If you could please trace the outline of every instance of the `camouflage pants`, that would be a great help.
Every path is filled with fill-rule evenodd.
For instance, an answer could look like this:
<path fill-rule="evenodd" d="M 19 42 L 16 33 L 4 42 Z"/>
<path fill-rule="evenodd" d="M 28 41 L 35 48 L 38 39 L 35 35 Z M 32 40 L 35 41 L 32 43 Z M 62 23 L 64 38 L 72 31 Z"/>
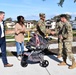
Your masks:
<path fill-rule="evenodd" d="M 61 39 L 58 39 L 58 55 L 61 55 L 62 57 L 62 55 L 63 43 Z"/>
<path fill-rule="evenodd" d="M 70 41 L 66 41 L 64 42 L 63 43 L 63 49 L 62 53 L 63 55 L 62 56 L 64 61 L 66 62 L 67 56 L 72 62 L 75 61 L 72 51 L 72 42 Z"/>

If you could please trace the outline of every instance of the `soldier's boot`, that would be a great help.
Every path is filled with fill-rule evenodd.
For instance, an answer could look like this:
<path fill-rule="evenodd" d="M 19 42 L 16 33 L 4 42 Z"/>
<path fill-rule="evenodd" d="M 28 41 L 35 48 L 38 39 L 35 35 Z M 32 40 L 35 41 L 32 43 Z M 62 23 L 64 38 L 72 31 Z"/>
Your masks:
<path fill-rule="evenodd" d="M 63 56 L 59 55 L 58 54 L 57 58 L 61 58 Z"/>
<path fill-rule="evenodd" d="M 76 68 L 76 62 L 74 61 L 72 61 L 72 65 L 67 68 L 72 69 Z"/>
<path fill-rule="evenodd" d="M 66 66 L 67 65 L 66 62 L 63 61 L 58 64 L 60 66 Z"/>

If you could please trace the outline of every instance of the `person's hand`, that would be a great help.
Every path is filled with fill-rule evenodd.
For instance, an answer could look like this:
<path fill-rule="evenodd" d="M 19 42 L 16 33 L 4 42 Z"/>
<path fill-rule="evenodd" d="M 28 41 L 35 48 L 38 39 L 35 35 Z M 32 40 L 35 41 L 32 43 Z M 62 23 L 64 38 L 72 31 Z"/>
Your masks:
<path fill-rule="evenodd" d="M 35 31 L 34 32 L 38 30 L 35 28 L 31 31 Z"/>
<path fill-rule="evenodd" d="M 63 39 L 62 35 L 57 36 L 61 39 Z"/>
<path fill-rule="evenodd" d="M 54 35 L 55 33 L 55 31 L 51 31 L 51 34 Z"/>

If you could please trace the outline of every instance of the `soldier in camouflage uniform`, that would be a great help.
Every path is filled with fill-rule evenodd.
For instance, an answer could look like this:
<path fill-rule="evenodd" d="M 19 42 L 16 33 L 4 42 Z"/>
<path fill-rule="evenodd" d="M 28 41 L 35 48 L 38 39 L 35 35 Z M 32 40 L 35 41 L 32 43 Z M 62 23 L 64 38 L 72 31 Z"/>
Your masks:
<path fill-rule="evenodd" d="M 45 20 L 45 14 L 44 13 L 40 13 L 39 15 L 40 19 L 38 22 L 37 26 L 37 30 L 40 35 L 44 37 L 45 37 L 46 33 L 45 35 L 46 31 Z"/>
<path fill-rule="evenodd" d="M 62 30 L 62 35 L 58 36 L 61 37 L 59 38 L 63 40 L 63 51 L 62 52 L 63 56 L 62 54 L 63 60 L 59 65 L 61 65 L 59 66 L 66 65 L 66 61 L 67 57 L 67 55 L 72 62 L 72 65 L 68 67 L 70 68 L 68 69 L 72 69 L 76 67 L 76 65 L 74 57 L 72 51 L 72 43 L 73 39 L 72 28 L 71 24 L 68 22 L 67 17 L 65 14 L 61 14 L 63 15 L 60 15 L 61 20 L 64 24 Z"/>
<path fill-rule="evenodd" d="M 40 36 L 41 34 L 42 37 L 46 37 L 46 34 L 52 34 L 51 30 L 46 28 L 45 21 L 45 14 L 44 13 L 40 13 L 39 15 L 40 19 L 37 24 L 37 30 Z"/>
<path fill-rule="evenodd" d="M 63 24 L 60 20 L 59 18 L 56 23 L 55 31 L 58 36 L 58 51 L 59 49 L 57 58 L 60 58 L 62 55 L 63 43 L 61 38 L 60 40 L 59 36 L 62 34 L 62 30 Z"/>

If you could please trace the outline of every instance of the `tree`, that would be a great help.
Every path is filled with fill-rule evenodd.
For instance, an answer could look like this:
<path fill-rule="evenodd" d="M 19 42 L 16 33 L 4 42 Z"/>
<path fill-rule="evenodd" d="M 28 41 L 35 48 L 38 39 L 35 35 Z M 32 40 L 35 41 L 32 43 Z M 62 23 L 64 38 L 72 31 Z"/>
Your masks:
<path fill-rule="evenodd" d="M 59 1 L 58 6 L 61 6 L 61 8 L 64 2 L 64 0 L 60 0 L 60 3 Z"/>
<path fill-rule="evenodd" d="M 60 0 L 58 4 L 58 6 L 61 6 L 61 8 L 65 0 Z M 76 0 L 74 0 L 74 4 L 76 1 Z M 42 0 L 44 1 L 46 0 Z"/>
<path fill-rule="evenodd" d="M 32 21 L 34 24 L 35 26 L 37 23 L 37 21 L 36 20 L 32 20 Z"/>
<path fill-rule="evenodd" d="M 61 6 L 61 8 L 65 0 L 60 0 L 58 4 L 58 6 Z M 74 4 L 76 1 L 76 0 L 74 0 Z"/>
<path fill-rule="evenodd" d="M 10 18 L 12 17 L 8 18 L 4 21 L 7 21 L 12 22 L 12 18 Z"/>
<path fill-rule="evenodd" d="M 55 20 L 60 19 L 60 15 L 62 14 L 55 16 L 52 18 Z M 64 15 L 66 15 L 68 20 L 72 19 L 71 18 L 71 15 L 67 14 Z"/>

